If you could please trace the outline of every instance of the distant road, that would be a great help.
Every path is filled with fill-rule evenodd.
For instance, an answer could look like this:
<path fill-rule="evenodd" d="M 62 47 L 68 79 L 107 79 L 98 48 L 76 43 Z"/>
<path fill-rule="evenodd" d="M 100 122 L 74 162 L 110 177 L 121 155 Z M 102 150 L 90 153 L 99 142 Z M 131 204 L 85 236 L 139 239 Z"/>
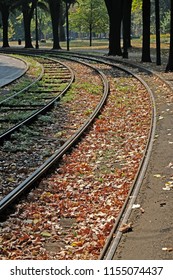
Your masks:
<path fill-rule="evenodd" d="M 9 83 L 18 78 L 26 71 L 27 65 L 19 59 L 18 59 L 3 55 L 0 54 L 0 87 L 1 87 Z"/>

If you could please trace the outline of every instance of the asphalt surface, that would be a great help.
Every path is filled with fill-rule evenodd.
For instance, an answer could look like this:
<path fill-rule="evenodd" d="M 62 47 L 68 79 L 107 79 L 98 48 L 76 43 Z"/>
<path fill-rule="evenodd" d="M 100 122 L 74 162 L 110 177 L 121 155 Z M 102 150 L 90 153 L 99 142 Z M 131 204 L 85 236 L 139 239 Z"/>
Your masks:
<path fill-rule="evenodd" d="M 0 54 L 0 87 L 1 87 L 9 83 L 18 78 L 26 71 L 27 67 L 27 66 L 22 60 L 18 59 L 8 56 Z"/>

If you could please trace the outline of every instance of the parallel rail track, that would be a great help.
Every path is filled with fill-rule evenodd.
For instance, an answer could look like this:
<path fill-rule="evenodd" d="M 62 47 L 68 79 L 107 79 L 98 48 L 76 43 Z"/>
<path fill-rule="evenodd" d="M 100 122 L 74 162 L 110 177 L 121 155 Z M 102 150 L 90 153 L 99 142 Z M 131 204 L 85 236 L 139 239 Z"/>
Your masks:
<path fill-rule="evenodd" d="M 1 143 L 10 136 L 13 132 L 17 130 L 22 126 L 32 122 L 32 121 L 38 117 L 38 115 L 43 114 L 48 111 L 61 96 L 69 89 L 71 85 L 74 80 L 74 74 L 70 68 L 64 65 L 64 64 L 52 59 L 47 59 L 39 57 L 36 57 L 43 65 L 41 73 L 37 79 L 25 88 L 0 102 L 1 111 L 0 118 L 0 122 L 3 127 L 1 130 L 0 139 L 0 143 Z M 38 84 L 39 81 L 43 81 L 40 87 Z M 55 73 L 56 75 L 56 80 L 54 77 Z M 49 75 L 51 75 L 51 79 Z"/>
<path fill-rule="evenodd" d="M 123 225 L 127 223 L 131 213 L 132 207 L 136 200 L 144 177 L 146 172 L 151 153 L 155 135 L 156 125 L 156 108 L 155 103 L 154 94 L 145 80 L 138 74 L 136 74 L 136 70 L 141 72 L 142 75 L 153 75 L 155 74 L 143 67 L 133 64 L 125 63 L 121 63 L 112 59 L 106 59 L 108 60 L 97 58 L 99 57 L 92 55 L 94 56 L 89 59 L 94 62 L 98 61 L 100 62 L 122 70 L 132 75 L 144 85 L 148 92 L 150 96 L 153 110 L 152 115 L 152 121 L 149 135 L 148 140 L 140 166 L 128 195 L 124 204 L 117 218 L 114 226 L 107 240 L 99 257 L 100 260 L 104 259 L 109 260 L 113 259 L 113 257 L 121 239 L 123 233 L 119 230 Z M 85 61 L 85 58 L 88 62 L 88 56 L 82 55 L 74 52 L 74 56 L 77 58 Z M 65 53 L 65 55 L 69 56 L 69 53 Z"/>
<path fill-rule="evenodd" d="M 94 67 L 83 62 L 84 65 L 93 69 L 94 71 L 98 73 L 102 80 L 103 86 L 103 95 L 99 103 L 96 107 L 92 114 L 91 114 L 80 128 L 74 133 L 72 137 L 68 140 L 47 160 L 30 176 L 17 187 L 6 196 L 0 201 L 0 212 L 2 212 L 12 203 L 16 200 L 36 182 L 60 159 L 65 152 L 66 152 L 75 144 L 90 125 L 93 121 L 94 119 L 99 113 L 106 101 L 107 97 L 109 93 L 109 84 L 107 80 L 105 75 L 99 70 Z M 26 125 L 26 120 L 25 123 Z"/>
<path fill-rule="evenodd" d="M 132 186 L 129 192 L 128 196 L 120 213 L 113 228 L 99 257 L 99 259 L 112 259 L 114 254 L 121 239 L 122 233 L 119 229 L 121 225 L 126 223 L 129 217 L 132 210 L 132 206 L 135 202 L 143 179 L 147 168 L 153 144 L 156 126 L 156 109 L 154 97 L 154 94 L 147 83 L 142 76 L 145 75 L 154 75 L 148 70 L 143 68 L 138 65 L 133 64 L 120 65 L 121 62 L 108 59 L 103 58 L 101 59 L 93 56 L 92 58 L 87 56 L 81 55 L 75 53 L 73 57 L 82 61 L 86 60 L 92 64 L 92 62 L 108 65 L 112 66 L 127 72 L 134 77 L 143 84 L 149 93 L 152 105 L 153 110 L 152 115 L 152 121 L 149 135 L 148 140 L 141 163 L 139 169 Z M 0 202 L 0 212 L 4 211 L 8 206 L 12 202 L 27 189 L 50 168 L 50 166 L 59 160 L 62 156 L 81 136 L 86 129 L 91 123 L 97 114 L 98 114 L 106 100 L 107 96 L 108 96 L 109 86 L 107 81 L 105 75 L 98 70 L 102 77 L 103 81 L 105 87 L 103 97 L 100 104 L 97 107 L 94 113 L 90 117 L 87 121 L 64 145 L 35 172 L 20 185 L 15 191 L 11 193 Z M 62 52 L 56 53 L 47 52 L 51 55 L 62 58 L 69 56 L 69 53 Z M 136 69 L 138 73 L 136 75 Z"/>

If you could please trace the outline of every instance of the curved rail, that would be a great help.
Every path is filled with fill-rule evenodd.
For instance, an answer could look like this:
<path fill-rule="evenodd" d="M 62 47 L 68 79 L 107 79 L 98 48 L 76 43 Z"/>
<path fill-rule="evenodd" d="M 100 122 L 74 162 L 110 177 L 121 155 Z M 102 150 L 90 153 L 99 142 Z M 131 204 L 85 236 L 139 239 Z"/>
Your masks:
<path fill-rule="evenodd" d="M 141 82 L 146 88 L 150 95 L 152 106 L 153 111 L 152 112 L 152 122 L 149 135 L 148 141 L 144 152 L 142 161 L 139 167 L 138 172 L 134 180 L 134 182 L 131 188 L 124 204 L 113 228 L 99 257 L 99 259 L 108 259 L 106 260 L 112 259 L 122 236 L 122 232 L 118 230 L 122 224 L 126 223 L 130 215 L 132 210 L 132 206 L 136 199 L 139 192 L 142 181 L 146 172 L 152 148 L 156 126 L 156 108 L 153 94 L 145 81 L 138 75 L 137 75 L 130 70 L 121 66 L 117 65 L 115 63 L 106 62 L 103 60 L 89 57 L 85 57 L 82 55 L 79 56 L 84 59 L 95 61 L 116 67 L 130 74 Z M 136 66 L 146 73 L 152 73 L 141 66 L 141 69 L 138 64 L 138 66 Z M 56 55 L 61 56 L 61 54 L 59 53 Z M 130 64 L 129 64 L 131 66 L 135 66 Z M 75 56 L 79 57 L 78 55 Z M 116 232 L 116 237 L 115 235 Z"/>
<path fill-rule="evenodd" d="M 44 72 L 44 68 L 41 64 L 41 72 L 39 76 L 29 85 L 24 88 L 18 92 L 17 92 L 10 96 L 0 102 L 0 105 L 11 99 L 16 96 L 26 91 L 40 80 L 42 79 Z"/>
<path fill-rule="evenodd" d="M 44 107 L 39 110 L 38 110 L 27 118 L 11 128 L 7 130 L 7 131 L 0 135 L 0 142 L 1 144 L 4 140 L 5 139 L 11 135 L 14 131 L 18 129 L 23 125 L 25 125 L 29 123 L 35 119 L 40 114 L 42 114 L 49 110 L 57 100 L 59 100 L 67 91 L 71 86 L 73 82 L 75 77 L 73 71 L 68 66 L 63 63 L 57 62 L 59 63 L 68 69 L 71 74 L 71 78 L 68 84 L 63 91 L 54 98 L 49 102 Z M 45 72 L 43 70 L 41 74 L 39 77 L 39 78 L 30 85 L 26 88 L 19 92 L 14 95 L 16 95 L 22 92 L 27 90 L 40 79 L 41 79 L 41 75 Z M 51 61 L 53 61 L 58 62 L 54 59 L 51 59 Z M 38 56 L 42 58 L 44 57 Z M 45 57 L 44 58 L 45 60 Z"/>
<path fill-rule="evenodd" d="M 93 61 L 98 61 L 101 63 L 105 63 L 113 67 L 116 67 L 130 74 L 142 83 L 149 93 L 152 105 L 152 121 L 149 135 L 147 144 L 143 156 L 142 160 L 135 178 L 133 184 L 130 189 L 128 195 L 122 208 L 118 216 L 109 236 L 107 240 L 99 257 L 100 260 L 104 259 L 109 260 L 113 259 L 113 257 L 120 241 L 123 233 L 119 229 L 122 225 L 127 223 L 129 217 L 132 211 L 132 207 L 135 202 L 141 186 L 141 184 L 145 175 L 151 153 L 154 140 L 155 133 L 156 127 L 156 107 L 153 93 L 145 81 L 138 75 L 129 70 L 128 69 L 110 62 L 105 62 L 104 60 L 95 58 L 96 57 L 89 58 L 82 55 L 74 55 L 77 57 Z M 136 66 L 142 71 L 148 74 L 152 74 L 149 70 L 142 67 Z M 130 64 L 130 66 L 135 67 L 135 64 Z M 125 64 L 128 65 L 128 62 Z"/>
<path fill-rule="evenodd" d="M 145 151 L 144 152 L 143 158 L 139 167 L 138 171 L 128 195 L 119 215 L 118 216 L 116 220 L 116 222 L 112 230 L 102 251 L 99 257 L 100 261 L 102 259 L 111 260 L 113 257 L 117 248 L 123 233 L 122 232 L 118 230 L 122 225 L 127 223 L 129 217 L 132 211 L 132 207 L 136 200 L 141 186 L 141 184 L 145 175 L 146 171 L 149 161 L 151 153 L 155 135 L 156 125 L 156 109 L 155 102 L 153 94 L 151 90 L 146 83 L 146 82 L 136 75 L 134 76 L 145 86 L 149 93 L 152 101 L 153 107 L 152 105 L 153 110 L 152 115 L 152 124 L 150 130 L 149 136 Z"/>
<path fill-rule="evenodd" d="M 85 122 L 70 139 L 67 140 L 53 155 L 44 163 L 33 173 L 23 182 L 16 188 L 0 201 L 0 213 L 4 211 L 8 206 L 20 196 L 27 190 L 31 187 L 31 185 L 37 181 L 61 158 L 63 154 L 75 144 L 80 138 L 94 119 L 99 113 L 103 106 L 104 105 L 109 93 L 109 84 L 105 75 L 99 70 L 92 66 L 88 64 L 83 62 L 83 64 L 88 66 L 97 72 L 98 72 L 102 80 L 104 87 L 103 95 L 99 103 L 93 112 Z"/>

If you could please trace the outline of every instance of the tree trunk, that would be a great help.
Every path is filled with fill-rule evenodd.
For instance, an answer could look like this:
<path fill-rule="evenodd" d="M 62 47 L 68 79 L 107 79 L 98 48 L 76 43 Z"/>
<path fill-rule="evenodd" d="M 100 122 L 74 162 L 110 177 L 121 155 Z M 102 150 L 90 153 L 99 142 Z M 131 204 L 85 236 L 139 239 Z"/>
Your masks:
<path fill-rule="evenodd" d="M 143 36 L 142 53 L 142 62 L 151 62 L 150 51 L 150 0 L 143 0 L 142 14 L 143 18 Z"/>
<path fill-rule="evenodd" d="M 121 44 L 121 29 L 122 11 L 123 5 L 122 0 L 116 0 L 118 1 L 112 0 L 105 0 L 105 2 L 107 9 L 109 17 L 109 55 L 116 55 L 120 56 L 122 55 Z"/>
<path fill-rule="evenodd" d="M 33 6 L 29 7 L 28 1 L 24 1 L 22 8 L 23 16 L 24 25 L 25 39 L 25 48 L 33 48 L 31 36 L 31 21 L 33 14 L 34 10 L 37 0 L 35 0 L 32 4 L 32 5 Z"/>
<path fill-rule="evenodd" d="M 127 3 L 127 45 L 129 49 L 131 46 L 131 14 L 132 4 L 132 0 L 128 0 Z"/>
<path fill-rule="evenodd" d="M 166 72 L 173 72 L 173 0 L 171 0 L 171 15 L 170 30 L 170 40 L 169 55 L 168 62 L 166 68 Z"/>
<path fill-rule="evenodd" d="M 50 11 L 52 23 L 53 35 L 53 49 L 61 49 L 59 41 L 59 22 L 60 6 L 60 1 L 50 0 L 48 0 Z"/>
<path fill-rule="evenodd" d="M 155 0 L 155 14 L 156 22 L 155 20 L 156 24 L 156 63 L 157 65 L 161 65 L 161 59 L 160 44 L 160 5 L 159 0 Z"/>
<path fill-rule="evenodd" d="M 59 35 L 60 41 L 64 41 L 64 42 L 66 41 L 65 30 L 64 26 L 66 18 L 66 14 L 63 8 L 62 1 L 60 3 L 60 11 L 59 26 Z"/>
<path fill-rule="evenodd" d="M 60 41 L 65 42 L 66 40 L 65 33 L 65 29 L 63 25 L 61 24 L 60 23 L 59 31 Z"/>
<path fill-rule="evenodd" d="M 25 48 L 33 48 L 31 36 L 31 32 L 30 28 L 31 20 L 28 14 L 27 13 L 23 13 L 24 26 L 25 38 Z"/>
<path fill-rule="evenodd" d="M 3 45 L 2 47 L 4 48 L 9 47 L 8 36 L 8 25 L 9 11 L 9 7 L 5 5 L 2 6 L 4 7 L 1 6 L 2 19 L 3 31 Z"/>
<path fill-rule="evenodd" d="M 129 12 L 128 8 L 129 0 L 123 0 L 123 58 L 128 58 L 128 35 L 129 27 L 128 29 L 129 21 Z"/>

